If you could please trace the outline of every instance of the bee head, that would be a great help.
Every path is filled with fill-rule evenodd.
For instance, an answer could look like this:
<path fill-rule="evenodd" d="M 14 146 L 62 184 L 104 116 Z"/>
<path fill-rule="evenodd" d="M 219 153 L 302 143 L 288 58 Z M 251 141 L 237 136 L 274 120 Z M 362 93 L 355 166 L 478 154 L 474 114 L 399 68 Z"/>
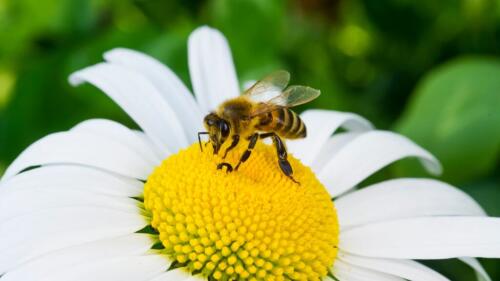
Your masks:
<path fill-rule="evenodd" d="M 210 140 L 214 149 L 214 154 L 217 154 L 220 148 L 225 141 L 228 137 L 230 133 L 230 123 L 225 120 L 214 113 L 209 113 L 211 114 L 206 115 L 204 119 L 204 125 L 206 129 L 209 134 Z"/>

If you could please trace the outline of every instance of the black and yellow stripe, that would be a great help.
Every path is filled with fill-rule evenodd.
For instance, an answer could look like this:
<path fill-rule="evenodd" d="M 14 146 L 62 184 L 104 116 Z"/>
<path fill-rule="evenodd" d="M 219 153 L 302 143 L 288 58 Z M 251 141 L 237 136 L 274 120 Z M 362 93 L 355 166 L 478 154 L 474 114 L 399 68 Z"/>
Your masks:
<path fill-rule="evenodd" d="M 304 138 L 306 135 L 306 128 L 304 122 L 300 118 L 298 114 L 287 108 L 280 108 L 278 109 L 259 117 L 260 118 L 259 122 L 256 127 L 259 130 L 269 132 L 275 132 L 280 136 L 287 139 L 291 139 Z"/>

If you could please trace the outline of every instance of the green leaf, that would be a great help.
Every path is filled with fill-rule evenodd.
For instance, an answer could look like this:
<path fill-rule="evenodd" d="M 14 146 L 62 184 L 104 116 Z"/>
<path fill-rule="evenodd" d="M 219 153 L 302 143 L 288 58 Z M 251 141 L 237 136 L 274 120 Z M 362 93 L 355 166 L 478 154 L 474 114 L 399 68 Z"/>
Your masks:
<path fill-rule="evenodd" d="M 222 0 L 220 1 L 211 1 L 211 7 L 212 24 L 217 28 L 221 30 L 228 39 L 241 82 L 248 80 L 258 79 L 264 75 L 282 67 L 278 57 L 278 51 L 283 43 L 285 26 L 284 22 L 285 18 L 284 10 L 285 2 L 281 0 L 277 1 L 266 1 L 260 0 L 256 1 L 244 0 Z"/>
<path fill-rule="evenodd" d="M 488 215 L 498 217 L 500 216 L 500 205 L 497 198 L 500 198 L 500 178 L 489 178 L 476 182 L 470 183 L 460 188 L 473 197 L 484 209 Z"/>
<path fill-rule="evenodd" d="M 436 69 L 427 75 L 419 84 L 408 107 L 396 126 L 396 130 L 412 139 L 435 155 L 442 162 L 444 169 L 443 178 L 456 184 L 467 182 L 492 171 L 496 165 L 500 149 L 500 61 L 493 58 L 462 58 L 454 61 Z M 415 167 L 408 165 L 399 165 L 397 172 L 405 175 L 415 173 Z"/>

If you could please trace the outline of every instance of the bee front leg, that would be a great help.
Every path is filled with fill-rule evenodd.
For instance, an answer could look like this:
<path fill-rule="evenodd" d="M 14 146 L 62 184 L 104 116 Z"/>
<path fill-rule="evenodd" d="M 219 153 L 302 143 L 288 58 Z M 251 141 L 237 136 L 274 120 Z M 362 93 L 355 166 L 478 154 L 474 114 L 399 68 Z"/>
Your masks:
<path fill-rule="evenodd" d="M 228 152 L 237 146 L 238 142 L 239 144 L 240 136 L 238 135 L 233 135 L 232 138 L 233 140 L 231 144 L 225 151 L 223 158 L 224 160 L 226 157 Z"/>
<path fill-rule="evenodd" d="M 223 169 L 223 167 L 226 167 L 226 173 L 229 173 L 233 171 L 233 166 L 232 168 L 231 164 L 224 162 L 217 164 L 217 169 L 220 170 L 218 169 Z"/>
<path fill-rule="evenodd" d="M 257 132 L 249 137 L 249 144 L 247 148 L 241 157 L 238 163 L 235 168 L 235 170 L 238 170 L 239 166 L 249 158 L 251 154 L 251 152 L 255 146 L 258 139 L 259 139 L 259 135 Z"/>

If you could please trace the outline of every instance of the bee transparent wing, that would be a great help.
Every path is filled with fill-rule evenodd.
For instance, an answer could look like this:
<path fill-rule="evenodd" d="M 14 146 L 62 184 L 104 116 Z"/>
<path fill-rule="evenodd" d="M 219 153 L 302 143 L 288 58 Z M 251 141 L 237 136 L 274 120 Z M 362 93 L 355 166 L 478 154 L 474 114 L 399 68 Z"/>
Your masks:
<path fill-rule="evenodd" d="M 256 108 L 252 114 L 254 116 L 267 113 L 283 107 L 289 108 L 303 104 L 313 100 L 320 95 L 320 91 L 316 89 L 310 87 L 304 86 L 289 86 L 285 91 L 280 94 L 261 104 Z"/>
<path fill-rule="evenodd" d="M 251 118 L 264 114 L 274 111 L 280 108 L 282 108 L 282 106 L 272 104 L 264 103 L 260 103 L 252 112 L 250 116 Z"/>
<path fill-rule="evenodd" d="M 270 100 L 276 97 L 282 93 L 283 89 L 287 86 L 290 79 L 290 75 L 287 71 L 281 70 L 272 73 L 257 82 L 242 94 L 255 102 L 265 102 Z"/>
<path fill-rule="evenodd" d="M 317 98 L 320 94 L 320 90 L 305 86 L 289 86 L 284 92 L 268 101 L 267 103 L 282 107 L 292 107 L 307 103 Z"/>

